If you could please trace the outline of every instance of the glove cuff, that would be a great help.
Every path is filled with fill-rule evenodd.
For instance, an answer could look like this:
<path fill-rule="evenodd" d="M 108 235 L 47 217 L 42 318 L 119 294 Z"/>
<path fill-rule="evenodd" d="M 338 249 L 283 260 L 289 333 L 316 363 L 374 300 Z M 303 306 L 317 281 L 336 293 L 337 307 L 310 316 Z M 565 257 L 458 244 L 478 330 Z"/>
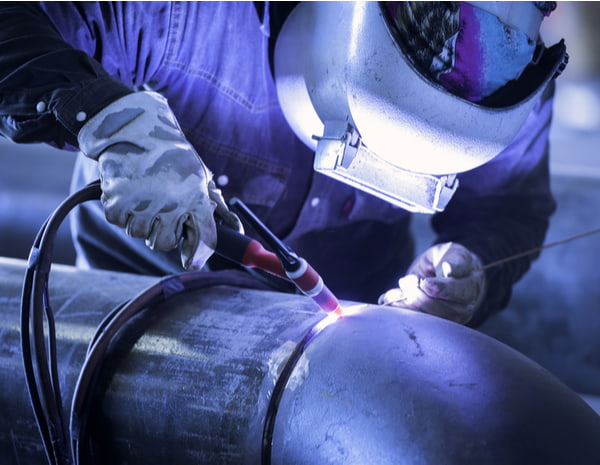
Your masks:
<path fill-rule="evenodd" d="M 118 144 L 125 144 L 147 150 L 148 148 L 140 146 L 154 126 L 161 126 L 166 124 L 181 131 L 177 122 L 165 98 L 157 92 L 143 91 L 126 95 L 113 102 L 104 108 L 83 125 L 77 137 L 80 150 L 88 157 L 96 160 L 108 147 Z"/>

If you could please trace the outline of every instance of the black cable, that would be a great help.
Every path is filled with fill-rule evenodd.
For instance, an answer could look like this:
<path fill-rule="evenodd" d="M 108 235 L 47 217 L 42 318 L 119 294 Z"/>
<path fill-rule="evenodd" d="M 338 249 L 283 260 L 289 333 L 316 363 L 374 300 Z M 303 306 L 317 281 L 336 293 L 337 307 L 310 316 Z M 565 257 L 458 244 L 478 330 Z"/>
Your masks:
<path fill-rule="evenodd" d="M 74 457 L 74 463 L 80 463 L 82 445 L 86 437 L 87 424 L 92 400 L 92 388 L 99 375 L 110 344 L 117 334 L 128 321 L 143 310 L 182 293 L 220 285 L 231 285 L 231 277 L 218 272 L 206 272 L 198 271 L 166 276 L 158 282 L 145 289 L 132 299 L 118 307 L 106 317 L 90 343 L 87 355 L 75 386 L 71 410 L 71 421 L 70 425 L 71 445 Z M 263 284 L 248 276 L 236 278 L 236 286 L 250 288 L 265 288 Z"/>
<path fill-rule="evenodd" d="M 50 465 L 65 465 L 78 464 L 81 457 L 81 440 L 85 435 L 89 410 L 92 404 L 91 390 L 99 373 L 111 342 L 120 330 L 138 313 L 151 306 L 187 291 L 220 285 L 231 285 L 231 275 L 218 272 L 192 272 L 168 276 L 144 290 L 132 299 L 118 305 L 102 320 L 91 340 L 75 387 L 70 414 L 70 426 L 65 419 L 58 370 L 55 322 L 49 297 L 48 284 L 51 265 L 53 242 L 60 226 L 68 213 L 82 202 L 99 199 L 101 194 L 100 184 L 98 180 L 70 196 L 50 215 L 36 236 L 31 250 L 23 283 L 21 302 L 21 345 L 26 382 L 34 414 L 48 461 Z M 266 284 L 249 275 L 238 275 L 235 286 L 258 289 L 268 288 Z M 47 324 L 48 334 L 44 332 L 44 320 Z"/>
<path fill-rule="evenodd" d="M 65 421 L 57 369 L 56 352 L 56 342 L 53 313 L 48 300 L 47 286 L 51 263 L 53 242 L 60 225 L 68 213 L 77 205 L 86 200 L 99 197 L 99 183 L 87 187 L 65 200 L 48 218 L 36 236 L 30 255 L 23 285 L 21 305 L 21 342 L 26 381 L 34 414 L 48 460 L 51 465 L 67 465 L 71 462 L 67 439 L 68 431 Z M 44 330 L 44 320 L 48 325 L 48 333 L 47 342 Z"/>
<path fill-rule="evenodd" d="M 31 351 L 31 336 L 30 321 L 31 299 L 31 290 L 33 286 L 35 268 L 31 263 L 37 263 L 38 248 L 42 233 L 41 231 L 36 236 L 25 275 L 21 300 L 21 313 L 20 317 L 21 335 L 21 344 L 24 367 L 26 382 L 35 418 L 49 462 L 54 465 L 54 459 L 50 452 L 52 448 L 52 442 L 50 438 L 49 427 L 47 423 L 37 385 L 33 357 Z"/>

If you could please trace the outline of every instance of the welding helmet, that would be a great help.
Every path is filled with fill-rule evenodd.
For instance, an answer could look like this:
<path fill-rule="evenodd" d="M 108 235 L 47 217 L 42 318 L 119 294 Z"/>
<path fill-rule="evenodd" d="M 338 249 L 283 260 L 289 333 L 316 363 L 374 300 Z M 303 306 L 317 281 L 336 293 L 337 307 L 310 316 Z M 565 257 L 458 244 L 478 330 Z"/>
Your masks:
<path fill-rule="evenodd" d="M 457 174 L 478 167 L 495 157 L 511 142 L 547 85 L 565 66 L 567 57 L 563 41 L 548 49 L 538 39 L 538 30 L 544 14 L 537 4 L 550 2 L 473 2 L 473 8 L 502 21 L 503 25 L 523 32 L 531 43 L 533 59 L 525 62 L 519 75 L 488 95 L 480 97 L 462 93 L 454 78 L 454 88 L 431 74 L 437 70 L 424 69 L 395 22 L 394 13 L 385 2 L 300 2 L 288 16 L 278 36 L 274 56 L 274 73 L 278 96 L 284 115 L 296 135 L 307 145 L 315 150 L 315 170 L 358 188 L 411 211 L 432 213 L 443 210 L 458 186 Z M 466 4 L 470 2 L 413 2 L 437 4 Z"/>

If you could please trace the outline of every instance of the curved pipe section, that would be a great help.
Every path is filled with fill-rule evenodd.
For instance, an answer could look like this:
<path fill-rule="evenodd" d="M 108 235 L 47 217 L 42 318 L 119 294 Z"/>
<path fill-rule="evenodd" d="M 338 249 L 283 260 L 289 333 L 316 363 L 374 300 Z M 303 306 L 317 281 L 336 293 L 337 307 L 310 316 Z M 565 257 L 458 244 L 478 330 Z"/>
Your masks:
<path fill-rule="evenodd" d="M 113 343 L 94 393 L 90 416 L 89 463 L 161 464 L 166 463 L 255 464 L 432 464 L 578 463 L 594 465 L 600 462 L 600 418 L 578 396 L 543 369 L 511 349 L 471 329 L 430 316 L 402 310 L 346 303 L 347 316 L 318 327 L 324 316 L 310 299 L 301 296 L 222 285 L 177 296 L 136 316 Z M 50 291 L 56 319 L 58 352 L 65 409 L 69 409 L 73 387 L 95 327 L 111 309 L 156 282 L 155 278 L 55 266 L 50 277 Z M 6 465 L 44 464 L 44 454 L 26 393 L 19 344 L 19 302 L 25 262 L 0 260 L 0 409 L 0 459 Z M 272 431 L 268 438 L 270 453 L 263 455 L 267 412 L 272 416 Z M 276 404 L 272 394 L 277 385 L 281 386 Z M 290 358 L 302 343 L 300 352 Z"/>
<path fill-rule="evenodd" d="M 600 446 L 594 443 L 600 429 L 600 418 L 570 390 L 548 372 L 514 350 L 480 333 L 444 320 L 405 310 L 371 307 L 326 327 L 307 346 L 298 361 L 279 403 L 278 416 L 273 435 L 272 463 L 294 465 L 321 463 L 340 465 L 372 463 L 383 464 L 440 464 L 444 465 L 577 463 L 594 464 L 600 457 Z"/>

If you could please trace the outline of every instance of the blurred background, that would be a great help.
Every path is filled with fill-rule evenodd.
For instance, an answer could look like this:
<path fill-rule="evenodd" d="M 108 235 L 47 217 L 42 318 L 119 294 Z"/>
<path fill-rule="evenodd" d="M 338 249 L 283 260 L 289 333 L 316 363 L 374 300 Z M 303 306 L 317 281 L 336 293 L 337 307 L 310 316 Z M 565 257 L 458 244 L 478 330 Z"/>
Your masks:
<path fill-rule="evenodd" d="M 544 250 L 527 275 L 514 289 L 514 295 L 509 308 L 485 324 L 480 330 L 513 347 L 538 362 L 582 395 L 600 413 L 600 255 L 600 233 Z M 542 37 L 549 46 L 564 37 L 570 57 L 569 65 L 558 80 L 551 140 L 551 162 L 552 184 L 558 207 L 547 236 L 548 243 L 600 228 L 600 61 L 599 2 L 563 2 L 544 23 Z M 18 145 L 0 138 L 0 257 L 27 258 L 35 233 L 50 212 L 68 195 L 71 172 L 75 154 L 39 145 Z M 62 226 L 54 252 L 55 262 L 72 264 L 75 259 L 67 224 Z M 428 215 L 417 215 L 413 226 L 420 250 L 426 249 L 432 240 Z"/>

